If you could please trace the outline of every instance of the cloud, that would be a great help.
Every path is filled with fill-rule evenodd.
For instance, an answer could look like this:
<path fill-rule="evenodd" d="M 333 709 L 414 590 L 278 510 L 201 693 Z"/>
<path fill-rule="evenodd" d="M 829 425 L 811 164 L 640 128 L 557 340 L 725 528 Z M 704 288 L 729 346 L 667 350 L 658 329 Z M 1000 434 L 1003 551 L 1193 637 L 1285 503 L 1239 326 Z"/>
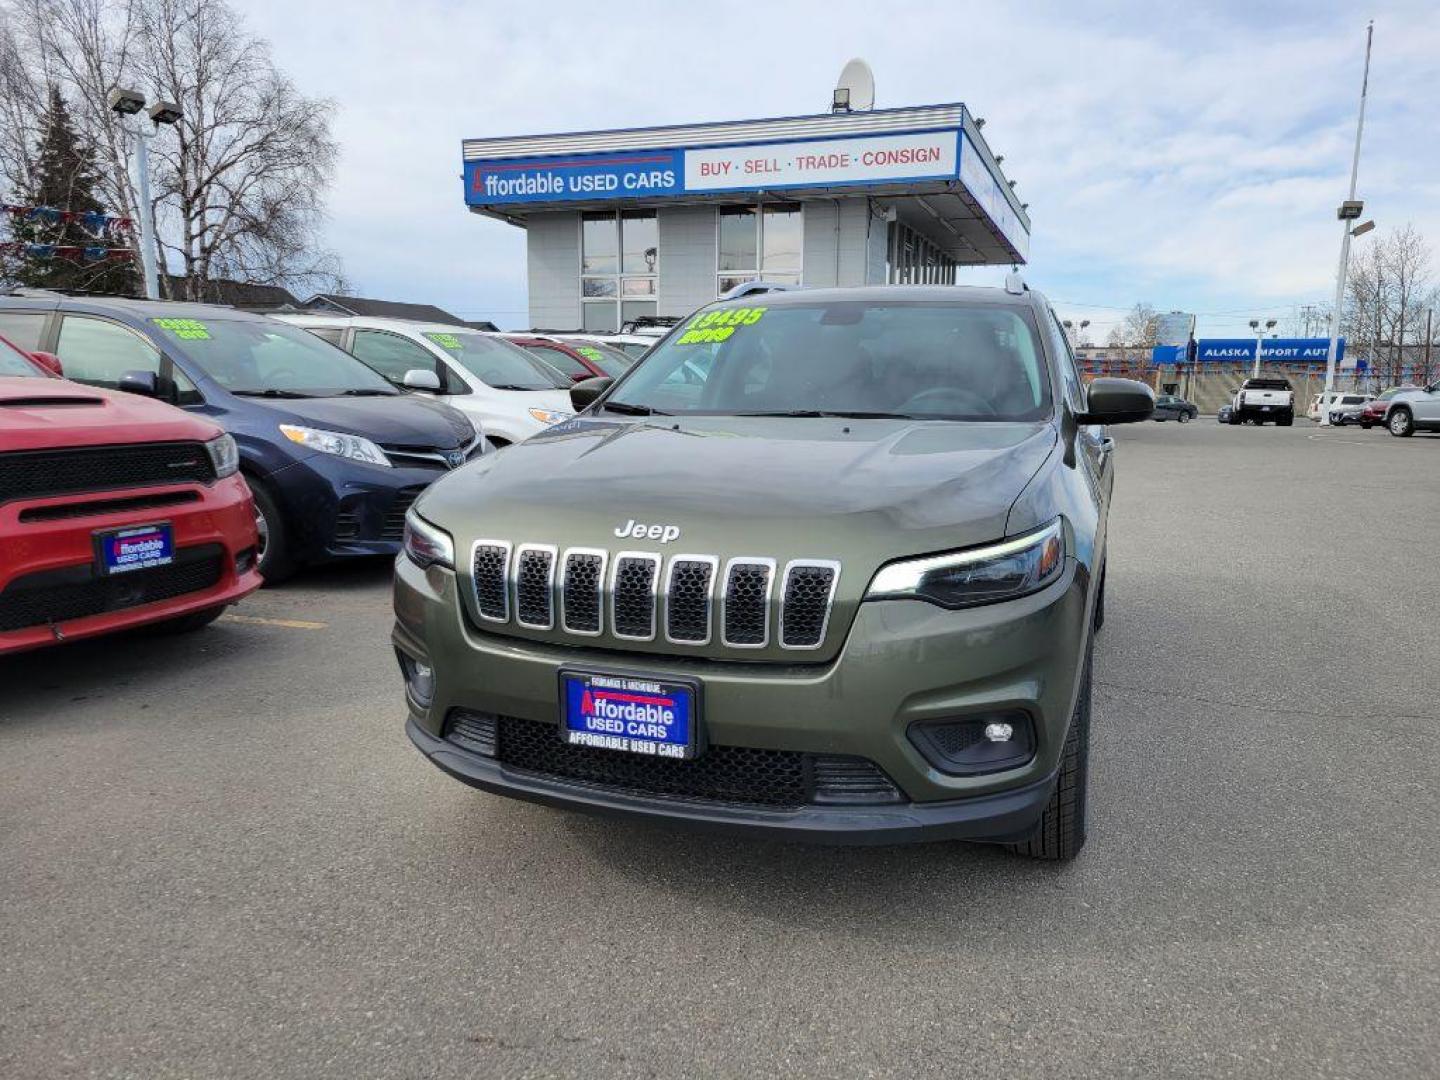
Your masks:
<path fill-rule="evenodd" d="M 880 106 L 963 100 L 989 122 L 985 130 L 1035 221 L 1029 279 L 1100 327 L 1136 300 L 1202 312 L 1201 331 L 1227 332 L 1246 305 L 1282 308 L 1329 297 L 1339 237 L 1333 210 L 1345 194 L 1363 50 L 1363 21 L 1342 3 L 1226 4 L 1163 10 L 1161 5 L 1065 4 L 995 5 L 918 0 L 899 8 L 847 0 L 770 7 L 761 18 L 737 21 L 710 5 L 633 2 L 602 13 L 592 4 L 552 0 L 541 19 L 521 4 L 354 0 L 339 18 L 331 6 L 252 0 L 244 6 L 253 30 L 270 39 L 280 62 L 306 91 L 337 100 L 344 163 L 332 195 L 328 234 L 354 280 L 372 294 L 431 302 L 514 326 L 525 323 L 524 243 L 521 231 L 465 212 L 459 183 L 461 138 L 819 112 L 843 61 L 863 54 L 877 73 Z M 1440 95 L 1432 75 L 1440 46 L 1440 11 L 1409 0 L 1376 8 L 1376 48 L 1360 187 L 1381 225 L 1407 222 L 1440 239 L 1440 148 L 1429 137 Z"/>

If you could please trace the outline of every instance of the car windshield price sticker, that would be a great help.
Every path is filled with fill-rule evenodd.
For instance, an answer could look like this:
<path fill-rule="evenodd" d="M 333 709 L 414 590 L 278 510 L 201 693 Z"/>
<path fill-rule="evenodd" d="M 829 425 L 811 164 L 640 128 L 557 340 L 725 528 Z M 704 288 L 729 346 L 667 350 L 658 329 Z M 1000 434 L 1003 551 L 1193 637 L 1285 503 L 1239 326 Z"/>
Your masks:
<path fill-rule="evenodd" d="M 684 332 L 676 342 L 677 345 L 685 345 L 724 341 L 731 337 L 738 327 L 753 325 L 761 320 L 768 308 L 762 307 L 744 307 L 715 310 L 701 314 L 689 323 Z"/>
<path fill-rule="evenodd" d="M 671 758 L 687 758 L 693 756 L 695 687 L 685 683 L 621 676 L 567 672 L 561 675 L 562 740 L 571 745 Z"/>
<path fill-rule="evenodd" d="M 424 336 L 441 347 L 448 350 L 462 350 L 462 343 L 457 335 L 449 333 L 426 332 Z"/>
<path fill-rule="evenodd" d="M 174 318 L 156 318 L 151 320 L 154 324 L 183 340 L 207 340 L 211 337 L 206 324 L 198 320 Z"/>
<path fill-rule="evenodd" d="M 578 346 L 575 351 L 582 356 L 594 362 L 598 363 L 604 359 L 604 355 L 596 348 L 587 346 Z"/>

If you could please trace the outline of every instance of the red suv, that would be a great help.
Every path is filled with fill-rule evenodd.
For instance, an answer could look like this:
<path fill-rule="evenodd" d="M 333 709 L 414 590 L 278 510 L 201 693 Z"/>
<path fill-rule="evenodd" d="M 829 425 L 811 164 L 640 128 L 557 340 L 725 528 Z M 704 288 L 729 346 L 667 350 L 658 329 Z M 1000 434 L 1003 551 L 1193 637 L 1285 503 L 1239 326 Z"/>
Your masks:
<path fill-rule="evenodd" d="M 628 368 L 633 359 L 607 347 L 585 342 L 575 342 L 534 335 L 520 334 L 507 334 L 506 339 L 522 347 L 576 382 L 595 377 L 616 378 Z"/>
<path fill-rule="evenodd" d="M 262 583 L 256 567 L 257 536 L 254 505 L 239 467 L 235 441 L 213 424 L 165 404 L 128 393 L 91 388 L 56 378 L 54 357 L 31 358 L 0 337 L 0 655 L 154 623 L 171 631 L 199 629 Z"/>

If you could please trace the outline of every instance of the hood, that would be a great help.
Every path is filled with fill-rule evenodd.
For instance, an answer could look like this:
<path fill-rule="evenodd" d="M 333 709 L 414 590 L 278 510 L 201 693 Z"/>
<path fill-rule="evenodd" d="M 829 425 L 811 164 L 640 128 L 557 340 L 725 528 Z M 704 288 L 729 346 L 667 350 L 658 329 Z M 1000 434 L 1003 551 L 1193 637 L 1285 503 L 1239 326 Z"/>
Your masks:
<path fill-rule="evenodd" d="M 221 429 L 214 424 L 167 404 L 133 394 L 85 386 L 64 380 L 43 378 L 0 378 L 0 452 L 169 441 L 205 441 L 220 435 Z"/>
<path fill-rule="evenodd" d="M 426 395 L 401 394 L 392 396 L 297 399 L 272 399 L 248 397 L 240 400 L 276 412 L 278 422 L 290 422 L 365 437 L 383 446 L 447 450 L 468 445 L 475 436 L 474 426 L 462 413 Z"/>
<path fill-rule="evenodd" d="M 468 551 L 477 540 L 603 549 L 617 561 L 621 552 L 655 553 L 672 565 L 676 556 L 713 556 L 720 576 L 731 558 L 773 560 L 769 644 L 740 654 L 716 638 L 700 653 L 695 645 L 621 638 L 606 628 L 598 637 L 578 638 L 559 627 L 530 629 L 511 619 L 495 633 L 617 650 L 692 656 L 707 654 L 775 662 L 825 662 L 839 649 L 876 568 L 890 560 L 989 542 L 1003 536 L 1010 508 L 1058 444 L 1053 425 L 1032 424 L 730 417 L 601 421 L 587 416 L 562 424 L 441 478 L 419 498 L 416 511 L 453 535 L 466 611 L 479 622 Z M 783 648 L 778 642 L 780 582 L 791 559 L 839 564 L 839 575 L 821 646 L 803 655 Z"/>
<path fill-rule="evenodd" d="M 916 421 L 714 417 L 673 422 L 576 419 L 446 477 L 425 495 L 421 511 L 466 546 L 481 535 L 510 541 L 716 555 L 835 559 L 869 572 L 890 559 L 983 543 L 1003 537 L 1008 510 L 1057 443 L 1050 424 L 962 423 Z M 668 542 L 615 534 L 629 522 L 677 529 Z"/>

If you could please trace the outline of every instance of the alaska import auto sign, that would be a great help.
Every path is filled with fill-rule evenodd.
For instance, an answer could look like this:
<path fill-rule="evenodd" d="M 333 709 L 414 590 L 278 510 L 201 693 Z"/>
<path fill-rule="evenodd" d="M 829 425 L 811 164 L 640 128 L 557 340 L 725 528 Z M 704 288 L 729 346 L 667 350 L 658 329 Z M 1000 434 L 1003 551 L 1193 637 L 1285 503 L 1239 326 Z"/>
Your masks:
<path fill-rule="evenodd" d="M 1264 340 L 1261 356 L 1262 362 L 1277 363 L 1324 363 L 1328 358 L 1329 338 L 1291 339 L 1275 338 Z M 1200 339 L 1197 343 L 1196 361 L 1214 363 L 1255 361 L 1256 338 L 1235 339 Z M 1344 341 L 1342 337 L 1337 346 L 1337 364 L 1344 355 Z"/>
<path fill-rule="evenodd" d="M 485 206 L 643 198 L 751 190 L 766 190 L 959 178 L 961 134 L 956 128 L 946 130 L 698 148 L 647 150 L 519 159 L 472 160 L 465 163 L 465 195 L 467 204 Z"/>

